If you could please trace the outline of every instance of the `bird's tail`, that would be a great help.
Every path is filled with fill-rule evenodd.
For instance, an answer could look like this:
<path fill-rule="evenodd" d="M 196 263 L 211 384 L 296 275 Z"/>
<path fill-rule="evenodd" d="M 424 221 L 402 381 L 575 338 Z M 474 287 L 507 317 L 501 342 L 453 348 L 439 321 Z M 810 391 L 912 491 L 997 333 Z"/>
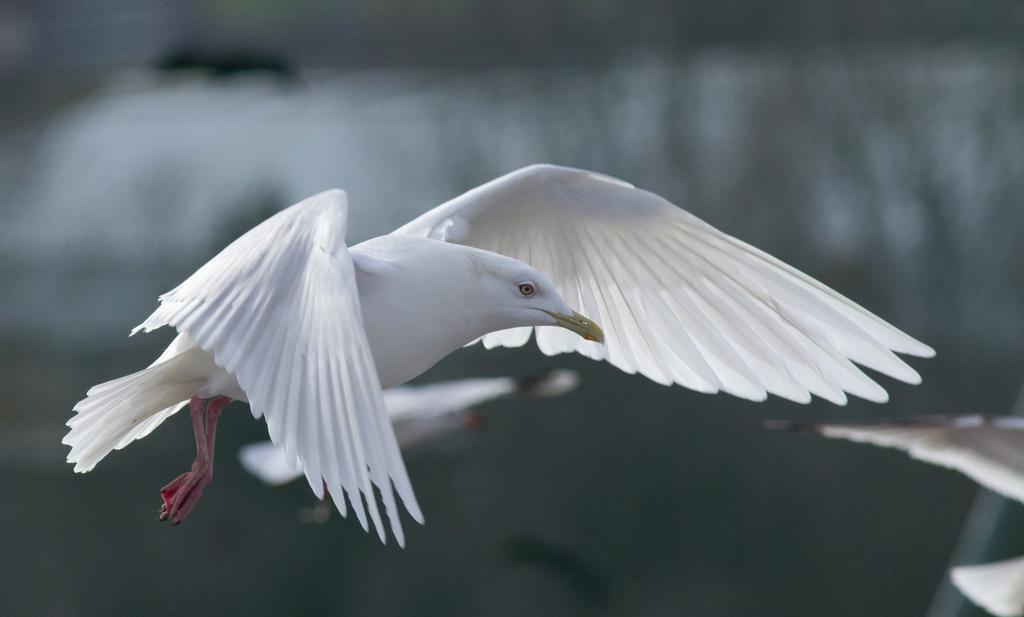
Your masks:
<path fill-rule="evenodd" d="M 71 429 L 61 442 L 72 447 L 66 461 L 75 464 L 74 472 L 88 472 L 112 450 L 121 449 L 133 441 L 147 435 L 167 418 L 186 404 L 192 395 L 195 384 L 180 379 L 182 363 L 186 361 L 183 354 L 159 360 L 144 370 L 94 386 L 88 390 L 86 398 L 78 402 L 73 408 L 76 414 L 66 423 Z"/>

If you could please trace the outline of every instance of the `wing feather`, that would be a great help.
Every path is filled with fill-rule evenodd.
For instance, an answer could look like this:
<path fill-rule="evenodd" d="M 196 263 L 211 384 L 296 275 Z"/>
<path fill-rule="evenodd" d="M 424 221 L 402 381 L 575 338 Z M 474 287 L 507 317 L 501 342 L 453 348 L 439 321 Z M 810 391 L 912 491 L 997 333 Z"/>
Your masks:
<path fill-rule="evenodd" d="M 867 367 L 908 383 L 918 383 L 921 377 L 895 353 L 929 357 L 933 350 L 820 283 L 767 254 L 725 234 L 661 198 L 622 181 L 587 171 L 537 164 L 508 174 L 437 207 L 395 232 L 461 243 L 518 258 L 547 273 L 565 299 L 604 327 L 607 343 L 604 347 L 554 327 L 536 328 L 537 346 L 547 355 L 576 351 L 594 359 L 605 359 L 627 373 L 640 373 L 661 384 L 676 383 L 703 392 L 723 391 L 752 400 L 764 400 L 768 393 L 806 404 L 813 394 L 844 405 L 847 393 L 873 401 L 886 402 L 888 393 L 857 366 Z M 519 328 L 488 334 L 481 339 L 486 347 L 525 345 L 533 328 Z"/>
<path fill-rule="evenodd" d="M 365 530 L 371 522 L 383 542 L 386 537 L 373 486 L 379 490 L 397 543 L 405 544 L 393 492 L 397 491 L 414 520 L 422 521 L 386 412 L 362 319 L 352 260 L 345 245 L 347 206 L 344 192 L 333 190 L 313 196 L 271 217 L 239 238 L 175 289 L 160 297 L 160 306 L 136 331 L 171 325 L 212 353 L 218 365 L 233 375 L 248 398 L 254 417 L 265 417 L 271 440 L 282 448 L 285 462 L 301 469 L 314 493 L 321 498 L 326 487 L 342 515 L 347 515 L 345 497 Z"/>
<path fill-rule="evenodd" d="M 1024 420 L 1013 417 L 960 416 L 956 417 L 930 417 L 865 425 L 855 424 L 796 425 L 796 428 L 818 432 L 825 436 L 902 450 L 919 460 L 957 470 L 984 486 L 1005 496 L 1024 503 Z"/>

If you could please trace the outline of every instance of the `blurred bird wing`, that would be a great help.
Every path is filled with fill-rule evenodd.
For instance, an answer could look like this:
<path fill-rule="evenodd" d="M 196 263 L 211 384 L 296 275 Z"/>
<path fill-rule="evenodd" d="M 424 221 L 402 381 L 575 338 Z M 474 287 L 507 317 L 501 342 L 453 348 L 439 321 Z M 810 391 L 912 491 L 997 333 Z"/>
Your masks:
<path fill-rule="evenodd" d="M 1019 617 L 1024 614 L 1024 556 L 1002 561 L 969 566 L 959 566 L 952 569 L 951 578 L 958 589 L 973 602 L 987 611 L 999 617 Z"/>
<path fill-rule="evenodd" d="M 463 379 L 420 386 L 401 386 L 386 390 L 384 396 L 400 447 L 404 449 L 464 427 L 472 407 L 506 396 L 521 396 L 548 397 L 559 396 L 575 388 L 579 380 L 575 371 L 555 370 L 541 376 L 519 379 L 507 377 Z"/>
<path fill-rule="evenodd" d="M 283 450 L 271 441 L 264 441 L 243 446 L 239 451 L 239 459 L 244 469 L 258 478 L 264 483 L 274 486 L 284 485 L 303 476 L 304 472 L 300 467 L 290 464 Z"/>
<path fill-rule="evenodd" d="M 574 371 L 556 369 L 540 376 L 523 378 L 503 377 L 462 379 L 423 385 L 393 387 L 383 393 L 389 416 L 393 422 L 412 417 L 429 417 L 449 414 L 505 396 L 517 395 L 543 397 L 559 396 L 573 389 L 578 385 L 579 377 Z"/>
<path fill-rule="evenodd" d="M 217 364 L 233 375 L 248 398 L 254 416 L 266 418 L 271 439 L 282 447 L 289 462 L 301 466 L 314 493 L 322 498 L 325 485 L 342 514 L 346 514 L 345 493 L 365 530 L 367 511 L 383 542 L 385 535 L 371 481 L 379 489 L 397 541 L 404 541 L 392 488 L 396 489 L 413 518 L 422 521 L 385 409 L 374 364 L 364 330 L 352 259 L 344 242 L 347 223 L 347 200 L 342 190 L 330 190 L 307 199 L 276 214 L 240 237 L 175 289 L 160 297 L 161 305 L 136 331 L 171 325 L 213 354 Z"/>
<path fill-rule="evenodd" d="M 475 415 L 474 411 L 464 408 L 460 408 L 444 415 L 426 417 L 408 416 L 394 422 L 394 426 L 396 437 L 401 448 L 405 451 L 411 450 L 419 445 L 472 426 L 470 419 Z"/>
<path fill-rule="evenodd" d="M 516 394 L 541 397 L 561 396 L 578 385 L 579 377 L 573 370 L 557 369 L 543 375 L 524 379 L 506 377 L 465 379 L 418 386 L 403 386 L 386 389 L 382 395 L 400 447 L 404 449 L 463 426 L 465 419 L 459 415 L 469 408 L 501 397 Z M 239 450 L 239 458 L 244 468 L 265 483 L 276 486 L 288 483 L 303 475 L 303 471 L 289 463 L 282 449 L 270 441 L 246 445 Z"/>
<path fill-rule="evenodd" d="M 928 357 L 935 352 L 836 292 L 765 253 L 723 233 L 658 196 L 614 178 L 587 171 L 535 164 L 486 183 L 428 212 L 395 232 L 474 246 L 523 260 L 548 274 L 565 299 L 605 328 L 606 347 L 583 339 L 561 328 L 538 327 L 537 344 L 546 355 L 575 351 L 664 384 L 676 383 L 703 392 L 723 391 L 752 400 L 763 400 L 769 392 L 797 402 L 808 402 L 813 394 L 844 405 L 847 392 L 874 401 L 887 401 L 887 393 L 850 360 L 909 383 L 919 383 L 920 375 L 892 352 Z M 530 337 L 531 328 L 519 328 L 488 334 L 482 340 L 486 347 L 523 345 Z"/>
<path fill-rule="evenodd" d="M 287 484 L 303 476 L 303 469 L 289 462 L 282 448 L 270 441 L 265 441 L 246 445 L 239 450 L 239 459 L 244 469 L 266 484 L 276 486 Z M 399 446 L 403 451 L 466 426 L 465 416 L 467 409 L 459 408 L 442 415 L 421 416 L 413 415 L 405 416 L 394 421 L 393 428 Z"/>
<path fill-rule="evenodd" d="M 824 436 L 904 450 L 916 459 L 954 469 L 966 475 L 985 487 L 1018 501 L 1024 502 L 1024 420 L 1015 417 L 987 418 L 980 416 L 962 416 L 958 417 L 930 417 L 883 424 L 863 425 L 821 425 L 814 428 Z"/>
<path fill-rule="evenodd" d="M 462 419 L 455 416 L 470 406 L 505 395 L 515 390 L 515 381 L 510 378 L 469 379 L 419 386 L 406 386 L 391 388 L 383 392 L 385 404 L 399 447 L 403 449 L 458 428 L 462 423 Z M 285 484 L 303 476 L 302 470 L 291 464 L 282 449 L 271 441 L 248 444 L 239 450 L 239 458 L 244 468 L 265 483 L 274 486 Z"/>
<path fill-rule="evenodd" d="M 383 393 L 389 417 L 393 423 L 412 418 L 428 418 L 448 415 L 482 403 L 515 393 L 518 389 L 517 380 L 510 377 L 498 377 L 494 378 L 477 378 L 456 380 L 425 385 L 392 387 Z"/>

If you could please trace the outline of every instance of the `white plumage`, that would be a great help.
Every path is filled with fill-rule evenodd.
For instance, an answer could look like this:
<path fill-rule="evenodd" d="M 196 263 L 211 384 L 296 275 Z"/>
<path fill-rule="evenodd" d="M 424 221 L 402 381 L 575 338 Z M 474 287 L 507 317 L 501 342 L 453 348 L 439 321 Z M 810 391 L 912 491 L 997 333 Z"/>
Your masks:
<path fill-rule="evenodd" d="M 928 417 L 874 424 L 781 425 L 785 427 L 816 431 L 827 437 L 844 439 L 907 451 L 913 458 L 959 471 L 985 487 L 1024 504 L 1024 419 L 1016 417 L 987 417 L 974 415 L 954 417 Z M 1024 614 L 1024 557 L 994 563 L 955 567 L 951 573 L 953 582 L 969 599 L 998 617 L 1018 617 Z"/>
<path fill-rule="evenodd" d="M 764 400 L 768 392 L 798 402 L 809 403 L 812 393 L 840 405 L 846 403 L 846 392 L 877 402 L 887 401 L 887 392 L 852 364 L 850 360 L 909 383 L 920 383 L 919 375 L 892 352 L 929 357 L 935 352 L 834 291 L 763 252 L 721 232 L 655 194 L 609 176 L 549 165 L 536 165 L 513 172 L 470 191 L 417 218 L 395 232 L 478 247 L 521 259 L 548 274 L 567 301 L 605 326 L 605 347 L 552 328 L 538 328 L 537 343 L 545 355 L 576 351 L 664 384 L 676 383 L 703 392 L 725 392 L 752 400 Z M 485 335 L 484 346 L 520 346 L 529 340 L 531 327 Z"/>
<path fill-rule="evenodd" d="M 817 395 L 843 405 L 847 393 L 882 402 L 888 395 L 853 362 L 914 384 L 920 376 L 893 352 L 929 357 L 934 351 L 835 292 L 764 253 L 717 230 L 657 196 L 616 179 L 586 171 L 537 164 L 496 179 L 426 213 L 395 232 L 346 248 L 347 203 L 343 191 L 326 191 L 282 211 L 239 238 L 160 300 L 160 306 L 136 331 L 172 325 L 180 335 L 155 364 L 138 373 L 94 387 L 78 405 L 65 440 L 77 471 L 88 471 L 109 452 L 147 434 L 191 398 L 198 458 L 213 445 L 212 433 L 200 444 L 207 402 L 223 396 L 248 401 L 255 417 L 265 417 L 271 438 L 304 473 L 317 496 L 327 487 L 341 512 L 346 513 L 345 495 L 365 529 L 368 519 L 385 538 L 372 487 L 376 485 L 398 541 L 403 542 L 394 489 L 414 519 L 422 521 L 381 397 L 381 390 L 413 379 L 446 355 L 478 338 L 488 347 L 522 345 L 536 326 L 539 348 L 548 355 L 574 350 L 665 384 L 676 383 L 705 392 L 723 392 L 762 401 L 769 392 L 802 403 Z M 608 328 L 605 349 L 600 328 L 571 309 L 571 305 L 599 318 Z"/>

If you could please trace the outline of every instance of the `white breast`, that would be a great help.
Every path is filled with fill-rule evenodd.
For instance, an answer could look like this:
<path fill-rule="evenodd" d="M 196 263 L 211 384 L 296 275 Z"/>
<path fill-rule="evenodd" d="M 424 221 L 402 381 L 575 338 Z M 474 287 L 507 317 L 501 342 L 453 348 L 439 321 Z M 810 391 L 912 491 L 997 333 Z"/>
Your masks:
<path fill-rule="evenodd" d="M 406 382 L 421 374 L 440 360 L 488 331 L 470 298 L 446 292 L 451 277 L 466 276 L 468 269 L 454 262 L 463 259 L 464 248 L 431 240 L 388 235 L 359 244 L 351 249 L 355 266 L 364 326 L 383 388 L 389 388 Z M 472 285 L 470 278 L 462 283 Z"/>

